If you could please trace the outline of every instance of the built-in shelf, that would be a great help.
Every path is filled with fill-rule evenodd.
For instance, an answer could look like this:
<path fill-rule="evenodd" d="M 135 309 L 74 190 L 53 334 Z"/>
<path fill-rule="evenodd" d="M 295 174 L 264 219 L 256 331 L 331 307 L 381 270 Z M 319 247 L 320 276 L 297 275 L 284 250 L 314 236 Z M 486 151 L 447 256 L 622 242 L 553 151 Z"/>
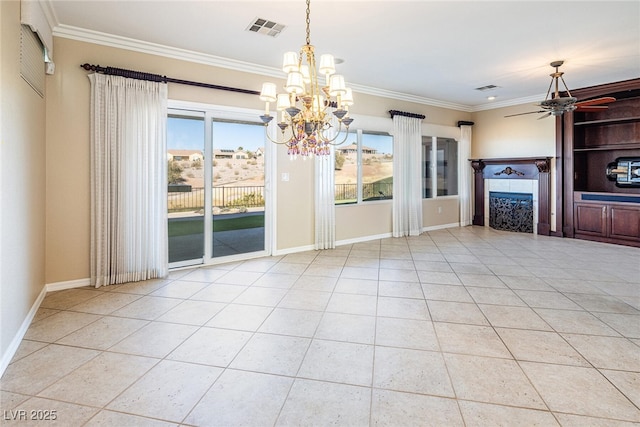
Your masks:
<path fill-rule="evenodd" d="M 600 151 L 623 150 L 636 150 L 640 149 L 640 142 L 635 143 L 619 144 L 612 145 L 601 146 L 595 146 L 584 148 L 574 148 L 574 152 L 581 152 Z"/>
<path fill-rule="evenodd" d="M 596 120 L 588 121 L 574 122 L 574 126 L 591 126 L 612 125 L 630 123 L 636 122 L 640 122 L 640 115 L 635 117 L 615 118 Z"/>
<path fill-rule="evenodd" d="M 637 188 L 622 186 L 608 178 L 607 171 L 612 163 L 624 158 L 640 159 L 640 78 L 579 89 L 572 89 L 572 95 L 580 101 L 600 97 L 612 97 L 617 100 L 600 111 L 568 113 L 556 120 L 556 152 L 561 162 L 557 163 L 556 188 L 562 192 L 561 203 L 556 204 L 556 213 L 561 223 L 556 222 L 556 230 L 561 230 L 562 236 L 640 247 L 640 204 L 635 202 L 640 195 Z"/>

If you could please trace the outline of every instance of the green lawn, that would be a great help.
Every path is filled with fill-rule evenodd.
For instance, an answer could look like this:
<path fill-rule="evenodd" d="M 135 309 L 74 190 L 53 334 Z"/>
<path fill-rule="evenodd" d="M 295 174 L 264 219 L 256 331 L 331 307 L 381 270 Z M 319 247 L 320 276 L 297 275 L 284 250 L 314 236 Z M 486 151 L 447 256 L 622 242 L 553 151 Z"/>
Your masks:
<path fill-rule="evenodd" d="M 252 215 L 229 218 L 215 218 L 213 221 L 213 232 L 262 227 L 264 226 L 264 214 L 259 215 Z M 204 220 L 180 220 L 168 222 L 168 236 L 171 237 L 194 234 L 200 234 L 204 233 Z"/>

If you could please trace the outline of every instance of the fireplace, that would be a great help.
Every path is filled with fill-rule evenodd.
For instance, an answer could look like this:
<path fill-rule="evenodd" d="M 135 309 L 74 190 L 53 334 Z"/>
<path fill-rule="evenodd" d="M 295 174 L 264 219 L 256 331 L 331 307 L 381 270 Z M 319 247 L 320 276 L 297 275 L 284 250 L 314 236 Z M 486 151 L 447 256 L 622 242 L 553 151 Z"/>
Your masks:
<path fill-rule="evenodd" d="M 534 216 L 533 201 L 533 194 L 529 193 L 519 193 L 489 192 L 489 226 L 494 229 L 514 232 L 533 233 Z"/>
<path fill-rule="evenodd" d="M 551 235 L 550 218 L 551 195 L 550 186 L 550 158 L 520 158 L 508 159 L 471 159 L 471 164 L 474 170 L 474 212 L 473 225 L 489 226 L 497 229 L 547 235 Z"/>

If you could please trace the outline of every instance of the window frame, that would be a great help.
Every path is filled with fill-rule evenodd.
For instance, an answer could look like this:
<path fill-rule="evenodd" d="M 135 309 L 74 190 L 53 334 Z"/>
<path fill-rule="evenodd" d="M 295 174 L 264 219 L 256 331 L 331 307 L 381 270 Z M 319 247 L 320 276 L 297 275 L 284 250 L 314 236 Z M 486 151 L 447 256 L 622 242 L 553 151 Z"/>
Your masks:
<path fill-rule="evenodd" d="M 350 134 L 355 132 L 357 149 L 356 156 L 356 201 L 348 203 L 339 203 L 336 199 L 333 204 L 337 207 L 344 206 L 360 206 L 371 203 L 376 203 L 391 202 L 393 197 L 376 200 L 363 200 L 363 190 L 364 186 L 363 177 L 363 154 L 362 150 L 363 142 L 363 135 L 373 135 L 386 136 L 391 138 L 391 150 L 393 155 L 393 135 L 386 131 L 375 131 L 359 128 L 354 130 L 356 132 L 351 131 Z M 339 150 L 339 146 L 335 146 L 335 150 Z M 392 172 L 392 178 L 395 176 Z M 334 170 L 334 174 L 338 171 Z"/>
<path fill-rule="evenodd" d="M 422 188 L 422 195 L 423 200 L 431 200 L 439 198 L 457 198 L 460 192 L 459 183 L 460 177 L 459 164 L 460 148 L 458 139 L 450 136 L 435 136 L 422 135 L 422 157 L 421 161 L 422 165 L 422 179 L 423 183 Z M 453 140 L 456 144 L 456 194 L 439 195 L 438 180 L 438 139 Z M 431 196 L 427 197 L 425 185 L 427 181 L 426 170 L 426 151 L 428 148 L 426 141 L 430 138 L 431 141 L 429 146 L 431 155 L 429 161 L 429 168 L 430 174 L 429 179 L 431 186 Z"/>

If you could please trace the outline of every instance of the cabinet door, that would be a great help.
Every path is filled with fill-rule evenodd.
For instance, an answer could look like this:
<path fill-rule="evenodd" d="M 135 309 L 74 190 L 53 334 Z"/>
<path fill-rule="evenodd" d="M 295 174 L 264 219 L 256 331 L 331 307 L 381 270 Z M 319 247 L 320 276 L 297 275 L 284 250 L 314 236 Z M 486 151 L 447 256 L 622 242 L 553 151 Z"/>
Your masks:
<path fill-rule="evenodd" d="M 606 210 L 607 210 L 606 206 L 595 204 L 586 204 L 576 203 L 574 207 L 575 223 L 575 229 L 576 233 L 580 233 L 604 237 L 607 236 L 607 222 L 606 218 L 607 214 Z"/>
<path fill-rule="evenodd" d="M 610 211 L 610 237 L 631 240 L 636 240 L 640 239 L 640 209 L 638 208 L 625 207 L 613 205 L 609 207 Z"/>

